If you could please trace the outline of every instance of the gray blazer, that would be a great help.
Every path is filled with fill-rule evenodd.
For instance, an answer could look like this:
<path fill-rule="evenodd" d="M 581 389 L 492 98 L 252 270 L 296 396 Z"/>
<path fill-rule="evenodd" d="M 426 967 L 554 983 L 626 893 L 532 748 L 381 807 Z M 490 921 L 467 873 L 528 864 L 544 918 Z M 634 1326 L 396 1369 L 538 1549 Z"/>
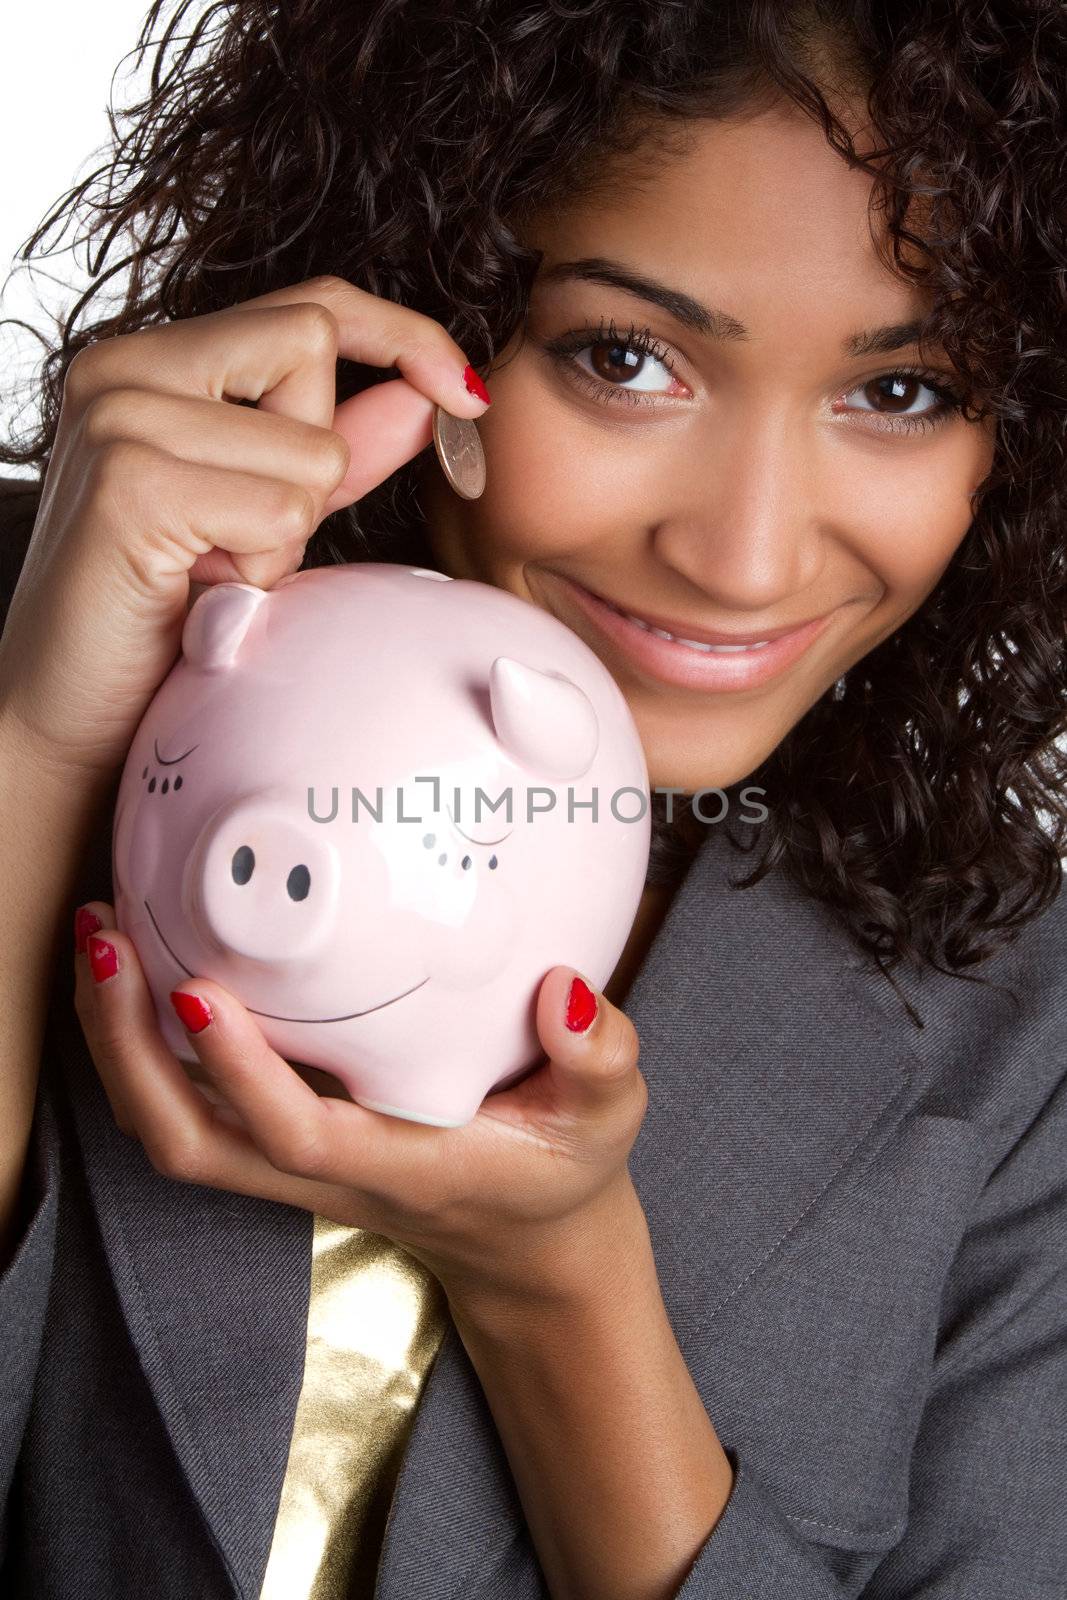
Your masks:
<path fill-rule="evenodd" d="M 917 1029 L 893 988 L 853 947 L 831 915 L 775 872 L 754 890 L 732 891 L 729 880 L 744 864 L 711 827 L 629 994 L 650 1101 L 629 1165 L 647 1215 L 666 1307 L 689 1369 L 738 1474 L 730 1501 L 678 1593 L 681 1600 L 1064 1600 L 1067 1570 L 1067 895 L 983 968 L 996 989 L 930 973 L 897 978 L 925 1025 Z M 56 969 L 18 1251 L 1 1278 L 0 1490 L 6 1503 L 1 1591 L 20 1600 L 256 1600 L 268 1555 L 300 1385 L 309 1291 L 312 1219 L 308 1212 L 166 1179 L 115 1125 L 72 1008 L 72 956 Z M 387 1517 L 375 1600 L 532 1600 L 549 1595 L 504 1452 L 474 1369 L 451 1323 L 424 1389 Z M 106 830 L 88 854 L 77 898 L 112 897 Z"/>

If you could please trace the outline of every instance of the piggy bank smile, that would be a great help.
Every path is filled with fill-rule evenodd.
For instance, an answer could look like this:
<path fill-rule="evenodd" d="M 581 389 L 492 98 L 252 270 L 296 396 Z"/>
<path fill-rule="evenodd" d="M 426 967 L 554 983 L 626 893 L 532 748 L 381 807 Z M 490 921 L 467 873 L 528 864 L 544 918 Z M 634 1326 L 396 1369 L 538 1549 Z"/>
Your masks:
<path fill-rule="evenodd" d="M 341 1014 L 333 1017 L 304 1017 L 284 1015 L 263 1011 L 251 1006 L 244 1007 L 252 1014 L 276 1021 L 314 1024 L 343 1022 L 366 1015 L 394 1004 L 417 990 L 430 980 L 426 977 L 390 999 L 358 1011 Z M 145 899 L 143 903 L 153 927 L 161 943 L 171 958 L 187 977 L 194 978 L 203 975 L 194 972 L 179 958 L 164 935 L 149 901 Z"/>

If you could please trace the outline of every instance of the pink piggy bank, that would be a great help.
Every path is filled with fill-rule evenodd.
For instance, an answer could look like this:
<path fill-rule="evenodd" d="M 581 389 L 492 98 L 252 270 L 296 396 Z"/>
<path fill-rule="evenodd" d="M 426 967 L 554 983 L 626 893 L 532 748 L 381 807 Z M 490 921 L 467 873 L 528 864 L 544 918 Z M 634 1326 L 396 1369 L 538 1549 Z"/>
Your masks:
<path fill-rule="evenodd" d="M 359 1104 L 395 1116 L 449 1128 L 470 1122 L 485 1096 L 544 1060 L 535 1026 L 536 991 L 552 965 L 571 964 L 602 988 L 623 950 L 643 890 L 650 846 L 648 774 L 637 731 L 620 687 L 584 641 L 546 611 L 494 586 L 394 564 L 356 564 L 299 571 L 267 590 L 226 582 L 201 592 L 184 622 L 181 656 L 152 701 L 132 742 L 119 789 L 112 843 L 117 924 L 136 944 L 167 1045 L 187 1062 L 196 1056 L 170 1005 L 168 992 L 186 977 L 208 976 L 242 1001 L 279 1055 L 332 1073 Z"/>

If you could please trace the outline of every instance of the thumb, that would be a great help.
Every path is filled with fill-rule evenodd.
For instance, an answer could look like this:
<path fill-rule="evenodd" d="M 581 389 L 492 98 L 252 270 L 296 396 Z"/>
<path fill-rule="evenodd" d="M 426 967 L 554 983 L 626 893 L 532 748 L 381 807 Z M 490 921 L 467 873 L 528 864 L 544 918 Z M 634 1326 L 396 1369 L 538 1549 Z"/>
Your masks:
<path fill-rule="evenodd" d="M 345 477 L 327 500 L 324 516 L 359 499 L 432 442 L 434 402 L 401 377 L 376 384 L 344 401 L 336 408 L 331 427 L 349 443 L 351 458 Z"/>
<path fill-rule="evenodd" d="M 590 1111 L 618 1100 L 620 1094 L 631 1091 L 638 1074 L 639 1039 L 631 1020 L 594 988 L 575 968 L 557 965 L 546 976 L 539 991 L 536 1016 L 538 1034 L 549 1063 L 549 1072 L 563 1104 Z"/>

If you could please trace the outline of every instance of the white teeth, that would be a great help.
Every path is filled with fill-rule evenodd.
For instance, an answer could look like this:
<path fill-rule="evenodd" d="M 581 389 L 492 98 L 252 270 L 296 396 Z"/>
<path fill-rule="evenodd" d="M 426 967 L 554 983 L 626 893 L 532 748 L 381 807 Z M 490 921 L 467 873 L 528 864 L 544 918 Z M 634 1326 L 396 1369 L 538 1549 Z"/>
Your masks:
<path fill-rule="evenodd" d="M 771 641 L 761 641 L 748 645 L 697 645 L 697 647 L 711 651 L 729 653 L 729 652 L 746 651 L 764 648 Z M 680 641 L 688 644 L 691 641 Z"/>
<path fill-rule="evenodd" d="M 674 635 L 616 607 L 611 608 L 644 631 L 649 631 L 666 640 L 679 643 L 703 653 L 734 653 L 763 648 L 771 641 L 762 641 L 747 645 L 711 644 Z"/>

